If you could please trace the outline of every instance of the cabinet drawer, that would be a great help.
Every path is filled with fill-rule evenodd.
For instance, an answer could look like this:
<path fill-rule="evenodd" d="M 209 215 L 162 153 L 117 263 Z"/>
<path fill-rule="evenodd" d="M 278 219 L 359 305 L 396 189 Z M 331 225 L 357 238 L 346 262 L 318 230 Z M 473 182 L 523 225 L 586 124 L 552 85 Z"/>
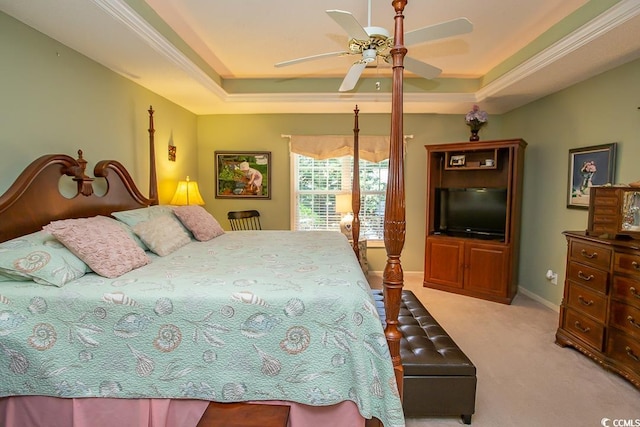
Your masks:
<path fill-rule="evenodd" d="M 609 333 L 607 354 L 613 359 L 633 371 L 640 374 L 640 342 L 627 335 L 622 332 L 612 328 Z"/>
<path fill-rule="evenodd" d="M 621 276 L 614 276 L 612 292 L 612 297 L 626 302 L 637 307 L 640 307 L 640 281 L 634 280 L 633 279 Z"/>
<path fill-rule="evenodd" d="M 615 204 L 598 205 L 593 208 L 594 216 L 604 216 L 611 217 L 615 220 L 616 216 L 618 212 L 617 204 L 613 203 Z M 615 198 L 614 201 L 615 203 Z"/>
<path fill-rule="evenodd" d="M 633 275 L 640 279 L 640 255 L 636 255 L 624 253 L 615 253 L 614 271 Z"/>
<path fill-rule="evenodd" d="M 594 208 L 593 215 L 593 222 L 594 226 L 597 224 L 604 226 L 608 225 L 611 226 L 615 226 L 617 222 L 617 208 L 612 206 L 607 206 L 603 207 L 598 207 Z"/>
<path fill-rule="evenodd" d="M 602 293 L 607 294 L 607 285 L 609 274 L 607 271 L 600 270 L 577 262 L 570 261 L 567 276 L 568 279 L 581 285 Z"/>
<path fill-rule="evenodd" d="M 594 206 L 598 208 L 602 208 L 607 206 L 612 207 L 618 207 L 618 199 L 617 194 L 613 191 L 601 191 L 599 188 L 595 193 Z"/>
<path fill-rule="evenodd" d="M 605 224 L 593 222 L 590 232 L 591 235 L 601 235 L 606 234 L 615 235 L 617 232 L 616 224 L 615 223 L 611 224 Z"/>
<path fill-rule="evenodd" d="M 563 327 L 567 331 L 578 337 L 599 351 L 602 351 L 604 332 L 604 326 L 597 322 L 578 312 L 571 309 L 567 309 L 565 316 Z"/>
<path fill-rule="evenodd" d="M 569 282 L 568 302 L 568 306 L 576 310 L 586 314 L 596 319 L 601 322 L 605 322 L 606 316 L 607 300 L 605 296 L 592 290 L 585 288 L 574 283 Z"/>
<path fill-rule="evenodd" d="M 571 259 L 597 267 L 609 269 L 612 256 L 612 250 L 609 248 L 596 245 L 576 240 L 572 240 L 571 243 L 570 253 Z"/>
<path fill-rule="evenodd" d="M 614 301 L 611 307 L 610 320 L 610 324 L 619 328 L 620 329 L 625 331 L 637 338 L 640 339 L 640 309 L 627 304 Z"/>

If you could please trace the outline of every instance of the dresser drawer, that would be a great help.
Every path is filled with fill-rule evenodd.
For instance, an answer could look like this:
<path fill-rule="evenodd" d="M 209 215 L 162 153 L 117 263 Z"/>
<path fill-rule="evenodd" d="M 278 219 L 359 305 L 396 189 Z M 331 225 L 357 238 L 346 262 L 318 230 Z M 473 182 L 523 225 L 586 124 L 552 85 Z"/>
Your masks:
<path fill-rule="evenodd" d="M 640 307 L 640 280 L 635 280 L 627 277 L 619 276 L 614 276 L 613 280 L 612 293 L 613 298 L 624 301 L 633 306 Z"/>
<path fill-rule="evenodd" d="M 611 306 L 610 319 L 610 324 L 619 328 L 620 329 L 625 331 L 637 338 L 640 339 L 640 308 L 635 307 L 630 305 L 614 301 Z"/>
<path fill-rule="evenodd" d="M 593 202 L 596 209 L 606 207 L 618 207 L 618 200 L 617 191 L 614 189 L 599 189 L 592 189 L 594 198 Z"/>
<path fill-rule="evenodd" d="M 607 354 L 613 359 L 622 365 L 640 375 L 640 342 L 627 335 L 622 332 L 612 328 L 609 333 Z"/>
<path fill-rule="evenodd" d="M 609 222 L 609 218 L 614 218 L 614 223 L 617 213 L 618 215 L 617 201 L 613 198 L 613 204 L 609 203 L 609 204 L 599 206 L 595 206 L 593 211 L 594 213 L 594 218 L 601 216 L 605 216 Z"/>
<path fill-rule="evenodd" d="M 571 240 L 570 255 L 571 259 L 593 266 L 603 268 L 608 270 L 609 269 L 612 257 L 612 250 L 609 248 L 575 240 Z"/>
<path fill-rule="evenodd" d="M 606 294 L 608 289 L 607 288 L 608 279 L 609 275 L 608 271 L 604 271 L 578 262 L 570 261 L 567 276 L 568 279 L 581 285 L 602 293 Z"/>
<path fill-rule="evenodd" d="M 604 207 L 595 207 L 593 214 L 593 225 L 594 229 L 597 227 L 602 227 L 615 230 L 617 223 L 617 207 L 613 206 L 606 206 Z"/>
<path fill-rule="evenodd" d="M 585 315 L 573 310 L 569 308 L 566 311 L 563 327 L 563 329 L 578 337 L 599 351 L 603 351 L 604 326 L 596 321 L 591 319 Z"/>
<path fill-rule="evenodd" d="M 569 307 L 586 314 L 604 323 L 606 319 L 607 299 L 604 295 L 601 294 L 589 289 L 570 282 L 569 284 L 568 301 L 567 303 Z"/>
<path fill-rule="evenodd" d="M 614 266 L 614 271 L 629 274 L 636 276 L 640 279 L 640 255 L 629 254 L 625 253 L 616 253 L 614 259 L 615 259 Z"/>

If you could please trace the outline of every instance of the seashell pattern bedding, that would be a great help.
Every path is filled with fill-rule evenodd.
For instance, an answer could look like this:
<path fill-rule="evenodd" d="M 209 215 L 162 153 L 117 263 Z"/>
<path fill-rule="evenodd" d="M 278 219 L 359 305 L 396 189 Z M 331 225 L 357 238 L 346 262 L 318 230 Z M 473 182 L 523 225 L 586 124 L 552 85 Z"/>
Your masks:
<path fill-rule="evenodd" d="M 378 417 L 387 426 L 405 425 L 386 339 L 371 297 L 370 288 L 345 237 L 337 232 L 244 231 L 230 232 L 206 242 L 192 242 L 163 258 L 147 253 L 153 262 L 112 280 L 90 273 L 59 288 L 30 282 L 2 282 L 0 294 L 0 396 L 41 395 L 62 397 L 183 398 L 221 401 L 284 400 L 322 407 L 347 400 L 355 402 L 364 418 Z"/>

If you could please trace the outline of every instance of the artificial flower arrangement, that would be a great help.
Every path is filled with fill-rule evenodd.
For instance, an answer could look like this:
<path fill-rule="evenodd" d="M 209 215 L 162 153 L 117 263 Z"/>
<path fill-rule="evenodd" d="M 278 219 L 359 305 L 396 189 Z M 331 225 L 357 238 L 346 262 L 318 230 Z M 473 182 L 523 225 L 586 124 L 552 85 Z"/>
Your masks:
<path fill-rule="evenodd" d="M 473 105 L 472 110 L 467 113 L 465 117 L 466 125 L 470 126 L 471 130 L 477 132 L 483 126 L 487 123 L 488 119 L 488 115 L 485 111 L 481 111 L 478 105 Z"/>

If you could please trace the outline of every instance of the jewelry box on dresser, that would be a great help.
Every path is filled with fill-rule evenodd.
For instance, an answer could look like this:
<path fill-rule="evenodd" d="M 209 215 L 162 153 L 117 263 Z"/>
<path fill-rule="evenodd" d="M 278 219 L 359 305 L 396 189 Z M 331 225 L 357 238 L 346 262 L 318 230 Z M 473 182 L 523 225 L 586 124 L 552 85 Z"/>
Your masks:
<path fill-rule="evenodd" d="M 568 246 L 564 295 L 560 310 L 559 327 L 556 334 L 556 343 L 562 346 L 571 346 L 598 362 L 605 368 L 620 374 L 640 389 L 640 188 L 632 187 L 604 186 L 591 188 L 590 193 L 588 228 L 585 232 L 569 231 L 564 232 Z"/>

